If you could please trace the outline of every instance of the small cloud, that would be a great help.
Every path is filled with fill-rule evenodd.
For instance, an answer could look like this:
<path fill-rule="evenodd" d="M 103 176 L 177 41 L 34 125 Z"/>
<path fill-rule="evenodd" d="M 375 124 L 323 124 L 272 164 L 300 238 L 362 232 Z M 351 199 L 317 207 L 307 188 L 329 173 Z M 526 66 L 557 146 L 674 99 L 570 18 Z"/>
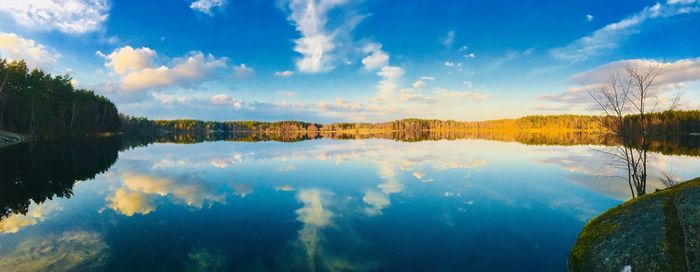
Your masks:
<path fill-rule="evenodd" d="M 594 16 L 589 14 L 587 16 L 586 14 L 586 19 L 588 22 L 592 22 L 594 20 Z"/>
<path fill-rule="evenodd" d="M 212 9 L 217 8 L 221 9 L 225 6 L 226 2 L 225 0 L 199 0 L 192 2 L 190 6 L 191 9 L 199 11 L 206 14 L 210 16 L 213 16 Z"/>
<path fill-rule="evenodd" d="M 423 76 L 419 79 L 422 80 L 433 80 L 436 78 L 429 76 Z"/>
<path fill-rule="evenodd" d="M 361 61 L 364 66 L 366 70 L 374 70 L 387 65 L 389 61 L 389 55 L 385 53 L 385 52 L 381 50 L 382 45 L 374 43 L 366 45 L 363 50 L 364 52 L 370 54 Z"/>
<path fill-rule="evenodd" d="M 427 84 L 423 81 L 421 80 L 417 80 L 419 81 L 414 82 L 412 86 L 416 89 L 423 89 L 426 85 Z"/>
<path fill-rule="evenodd" d="M 459 51 L 461 53 L 467 51 L 469 47 L 465 45 L 461 47 L 460 46 Z"/>
<path fill-rule="evenodd" d="M 290 77 L 294 75 L 294 72 L 292 71 L 286 70 L 284 71 L 277 71 L 273 74 L 276 76 L 281 77 Z"/>
<path fill-rule="evenodd" d="M 242 63 L 242 64 L 233 67 L 234 75 L 237 78 L 246 78 L 254 75 L 254 70 L 251 68 Z"/>
<path fill-rule="evenodd" d="M 238 109 L 242 108 L 243 101 L 239 99 L 235 99 L 225 94 L 218 94 L 211 97 L 210 100 L 211 103 L 217 105 L 229 105 L 233 107 L 234 108 Z"/>
<path fill-rule="evenodd" d="M 128 46 L 116 49 L 116 50 L 108 55 L 106 55 L 100 51 L 95 52 L 97 55 L 104 58 L 109 61 L 104 65 L 111 68 L 116 72 L 116 73 L 122 75 L 127 73 L 133 71 L 149 68 L 154 66 L 153 60 L 157 55 L 156 51 L 147 47 L 135 48 Z"/>
<path fill-rule="evenodd" d="M 466 58 L 474 58 L 477 56 L 473 53 L 470 53 L 463 56 Z"/>
<path fill-rule="evenodd" d="M 445 60 L 444 65 L 448 67 L 453 67 L 457 65 L 453 62 L 447 61 L 446 61 Z"/>
<path fill-rule="evenodd" d="M 449 47 L 454 43 L 455 37 L 456 36 L 455 31 L 452 30 L 447 33 L 445 37 L 442 38 L 440 42 L 441 42 L 444 46 Z"/>
<path fill-rule="evenodd" d="M 112 36 L 108 37 L 104 37 L 99 39 L 98 42 L 107 44 L 112 45 L 113 45 L 120 42 L 120 40 L 118 36 Z"/>

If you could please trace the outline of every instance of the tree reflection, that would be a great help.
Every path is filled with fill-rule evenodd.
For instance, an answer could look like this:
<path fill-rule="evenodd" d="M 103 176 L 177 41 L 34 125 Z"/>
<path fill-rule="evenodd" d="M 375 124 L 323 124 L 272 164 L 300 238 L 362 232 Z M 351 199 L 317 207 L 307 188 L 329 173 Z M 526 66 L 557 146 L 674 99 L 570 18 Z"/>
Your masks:
<path fill-rule="evenodd" d="M 265 142 L 269 141 L 286 142 L 295 142 L 322 139 L 344 140 L 385 139 L 404 142 L 436 141 L 443 140 L 485 140 L 505 142 L 516 142 L 528 145 L 557 146 L 598 145 L 613 147 L 622 146 L 626 142 L 619 135 L 608 133 L 578 132 L 534 132 L 512 131 L 397 131 L 382 133 L 300 133 L 288 132 L 284 133 L 240 132 L 232 133 L 222 132 L 200 133 L 167 133 L 147 135 L 122 135 L 123 149 L 144 146 L 155 143 L 167 143 L 190 144 L 205 142 L 225 141 L 232 142 Z M 657 152 L 666 155 L 681 155 L 700 156 L 700 137 L 684 134 L 672 134 L 670 135 L 657 135 L 647 138 L 645 145 L 648 152 Z M 625 145 L 630 146 L 634 143 L 629 141 Z"/>
<path fill-rule="evenodd" d="M 74 138 L 27 142 L 0 149 L 0 204 L 0 220 L 12 214 L 26 214 L 32 202 L 39 204 L 55 197 L 70 197 L 73 193 L 73 185 L 78 181 L 93 179 L 97 174 L 105 172 L 116 162 L 120 145 L 120 138 L 110 137 L 102 138 Z"/>

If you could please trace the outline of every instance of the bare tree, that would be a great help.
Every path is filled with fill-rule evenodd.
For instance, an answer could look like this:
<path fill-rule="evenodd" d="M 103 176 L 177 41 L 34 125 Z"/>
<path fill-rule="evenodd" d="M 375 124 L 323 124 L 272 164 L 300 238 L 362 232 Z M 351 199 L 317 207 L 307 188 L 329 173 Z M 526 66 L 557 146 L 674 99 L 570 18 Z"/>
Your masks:
<path fill-rule="evenodd" d="M 679 183 L 679 179 L 677 175 L 675 174 L 673 170 L 665 171 L 666 170 L 661 170 L 659 174 L 660 174 L 660 181 L 663 185 L 667 187 L 671 187 L 678 184 Z"/>
<path fill-rule="evenodd" d="M 625 129 L 625 124 L 624 117 L 631 111 L 628 105 L 629 101 L 631 85 L 629 80 L 627 80 L 621 69 L 613 71 L 609 71 L 608 81 L 595 90 L 589 92 L 589 95 L 593 98 L 597 105 L 604 114 L 604 118 L 601 121 L 609 131 L 617 133 L 623 139 L 623 144 L 614 148 L 614 150 L 602 152 L 613 158 L 613 165 L 627 170 L 627 180 L 633 197 L 635 197 L 635 192 L 632 178 L 631 153 L 626 142 L 630 137 L 628 129 Z"/>
<path fill-rule="evenodd" d="M 616 147 L 611 151 L 603 151 L 613 159 L 612 165 L 625 169 L 627 174 L 627 179 L 633 198 L 646 194 L 648 172 L 650 157 L 648 152 L 652 135 L 651 134 L 652 117 L 662 105 L 658 96 L 658 79 L 663 71 L 662 66 L 658 64 L 643 65 L 635 64 L 629 64 L 615 70 L 611 70 L 607 81 L 598 88 L 589 93 L 598 107 L 604 114 L 603 122 L 609 130 L 615 133 L 620 137 L 621 145 Z M 677 108 L 681 99 L 681 92 L 672 101 L 668 109 L 673 110 Z M 627 119 L 627 115 L 635 115 L 635 119 Z M 633 125 L 632 120 L 637 120 Z"/>

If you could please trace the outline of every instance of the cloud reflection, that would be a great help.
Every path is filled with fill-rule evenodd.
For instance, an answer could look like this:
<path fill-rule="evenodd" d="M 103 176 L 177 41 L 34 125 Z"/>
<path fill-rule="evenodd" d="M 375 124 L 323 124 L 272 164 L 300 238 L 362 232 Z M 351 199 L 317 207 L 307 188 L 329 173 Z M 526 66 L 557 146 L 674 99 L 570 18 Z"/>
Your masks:
<path fill-rule="evenodd" d="M 300 209 L 296 210 L 297 219 L 303 223 L 303 227 L 299 232 L 299 240 L 306 252 L 307 264 L 309 269 L 314 271 L 316 266 L 315 261 L 320 241 L 320 233 L 321 229 L 329 225 L 334 213 L 327 209 L 327 198 L 330 193 L 316 189 L 301 189 L 297 195 L 297 199 L 304 204 Z"/>
<path fill-rule="evenodd" d="M 206 206 L 210 207 L 214 203 L 224 203 L 227 195 L 224 191 L 220 190 L 221 186 L 218 184 L 202 180 L 192 175 L 182 175 L 175 177 L 165 177 L 141 174 L 133 172 L 126 172 L 122 174 L 122 186 L 114 190 L 113 194 L 106 199 L 109 201 L 108 207 L 124 215 L 129 216 L 136 214 L 147 214 L 156 210 L 155 199 L 159 197 L 167 200 L 174 204 L 184 205 L 196 209 L 200 209 Z M 237 194 L 244 196 L 253 190 L 249 188 L 238 187 Z"/>
<path fill-rule="evenodd" d="M 19 214 L 13 214 L 4 219 L 0 220 L 0 233 L 16 233 L 28 226 L 35 225 L 38 223 L 43 221 L 52 214 L 63 209 L 55 203 L 49 201 L 41 204 L 31 203 L 27 215 Z"/>

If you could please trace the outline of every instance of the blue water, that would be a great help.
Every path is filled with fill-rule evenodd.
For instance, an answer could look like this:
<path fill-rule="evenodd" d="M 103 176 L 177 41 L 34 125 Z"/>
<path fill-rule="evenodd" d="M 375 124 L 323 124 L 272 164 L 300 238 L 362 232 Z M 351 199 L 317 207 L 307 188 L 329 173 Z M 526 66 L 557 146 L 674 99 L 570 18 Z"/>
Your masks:
<path fill-rule="evenodd" d="M 115 163 L 105 171 L 73 184 L 71 197 L 55 196 L 40 203 L 32 199 L 26 214 L 14 213 L 7 216 L 0 227 L 0 270 L 69 271 L 73 270 L 124 271 L 564 271 L 570 249 L 586 221 L 626 199 L 629 193 L 625 181 L 601 177 L 613 171 L 591 146 L 529 146 L 521 144 L 479 140 L 405 142 L 371 139 L 367 140 L 314 140 L 290 143 L 270 142 L 207 142 L 195 144 L 155 144 L 119 152 Z M 673 166 L 682 177 L 692 176 L 692 165 L 698 165 L 697 158 L 657 155 L 663 166 Z"/>

